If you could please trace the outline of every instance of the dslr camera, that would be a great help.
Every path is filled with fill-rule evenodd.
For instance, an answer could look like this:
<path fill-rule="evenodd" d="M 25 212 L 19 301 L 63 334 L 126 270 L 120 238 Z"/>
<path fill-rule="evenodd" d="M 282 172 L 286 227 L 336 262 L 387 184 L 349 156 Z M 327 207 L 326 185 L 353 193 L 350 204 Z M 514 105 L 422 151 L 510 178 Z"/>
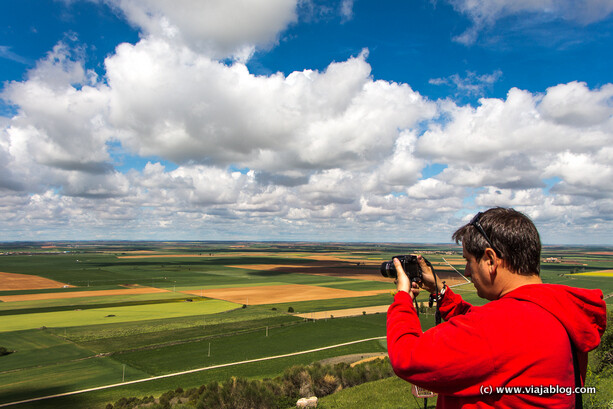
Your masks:
<path fill-rule="evenodd" d="M 411 282 L 421 283 L 422 279 L 422 271 L 419 265 L 417 260 L 417 256 L 413 255 L 401 255 L 393 257 L 399 260 L 401 264 L 403 269 L 409 278 Z M 393 258 L 392 261 L 383 262 L 381 266 L 381 273 L 383 277 L 395 279 L 397 278 L 397 271 L 394 265 Z"/>

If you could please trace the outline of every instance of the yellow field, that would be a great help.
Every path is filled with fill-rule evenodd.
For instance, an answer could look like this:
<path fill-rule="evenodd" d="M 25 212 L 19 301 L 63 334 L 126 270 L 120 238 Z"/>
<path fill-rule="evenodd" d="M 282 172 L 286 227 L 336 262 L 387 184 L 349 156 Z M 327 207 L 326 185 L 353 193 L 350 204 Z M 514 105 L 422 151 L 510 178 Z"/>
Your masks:
<path fill-rule="evenodd" d="M 138 287 L 136 288 L 131 288 L 112 290 L 81 291 L 54 293 L 40 293 L 16 295 L 0 296 L 0 301 L 4 302 L 23 301 L 42 300 L 75 298 L 105 296 L 125 295 L 146 294 L 151 294 L 155 293 L 168 292 L 168 290 L 151 287 Z"/>
<path fill-rule="evenodd" d="M 613 277 L 613 270 L 601 270 L 603 271 L 589 272 L 573 274 L 574 275 L 588 276 L 607 277 Z"/>

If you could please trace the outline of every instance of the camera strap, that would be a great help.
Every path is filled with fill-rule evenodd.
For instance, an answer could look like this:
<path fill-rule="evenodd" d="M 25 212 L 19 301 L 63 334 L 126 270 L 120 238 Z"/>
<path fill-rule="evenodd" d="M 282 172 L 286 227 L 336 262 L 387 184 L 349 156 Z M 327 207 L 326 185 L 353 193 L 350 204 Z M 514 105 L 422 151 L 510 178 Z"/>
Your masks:
<path fill-rule="evenodd" d="M 430 262 L 426 259 L 424 257 L 424 259 L 426 263 L 430 268 L 432 272 L 434 278 L 436 291 L 435 293 L 436 295 L 435 300 L 436 298 L 435 319 L 435 325 L 441 324 L 442 320 L 442 319 L 439 306 L 440 306 L 441 296 L 438 291 L 437 276 L 435 272 L 434 268 Z"/>

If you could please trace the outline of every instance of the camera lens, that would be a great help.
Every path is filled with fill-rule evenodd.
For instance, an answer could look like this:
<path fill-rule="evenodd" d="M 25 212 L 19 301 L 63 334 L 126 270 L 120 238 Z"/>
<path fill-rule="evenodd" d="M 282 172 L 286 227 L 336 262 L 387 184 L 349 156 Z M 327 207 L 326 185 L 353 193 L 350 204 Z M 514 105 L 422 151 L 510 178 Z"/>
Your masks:
<path fill-rule="evenodd" d="M 383 262 L 381 265 L 381 270 L 380 270 L 383 277 L 392 278 L 397 278 L 397 272 L 395 267 L 393 261 L 389 261 L 387 262 Z"/>

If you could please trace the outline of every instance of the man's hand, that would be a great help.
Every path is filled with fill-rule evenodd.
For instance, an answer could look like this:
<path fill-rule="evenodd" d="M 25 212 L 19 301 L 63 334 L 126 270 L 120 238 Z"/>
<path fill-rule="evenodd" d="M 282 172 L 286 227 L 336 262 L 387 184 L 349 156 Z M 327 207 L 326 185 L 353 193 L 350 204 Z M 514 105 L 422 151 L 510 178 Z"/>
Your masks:
<path fill-rule="evenodd" d="M 436 291 L 438 286 L 439 293 L 443 289 L 443 284 L 439 277 L 436 277 L 436 284 L 435 281 L 435 274 L 431 267 L 427 264 L 425 259 L 421 255 L 417 255 L 417 260 L 421 269 L 422 273 L 422 282 L 421 287 L 432 293 Z"/>
<path fill-rule="evenodd" d="M 395 282 L 397 285 L 397 290 L 406 292 L 410 295 L 413 300 L 416 298 L 420 291 L 417 283 L 411 283 L 402 266 L 402 265 L 398 259 L 394 258 L 393 260 L 397 273 L 397 278 Z"/>

